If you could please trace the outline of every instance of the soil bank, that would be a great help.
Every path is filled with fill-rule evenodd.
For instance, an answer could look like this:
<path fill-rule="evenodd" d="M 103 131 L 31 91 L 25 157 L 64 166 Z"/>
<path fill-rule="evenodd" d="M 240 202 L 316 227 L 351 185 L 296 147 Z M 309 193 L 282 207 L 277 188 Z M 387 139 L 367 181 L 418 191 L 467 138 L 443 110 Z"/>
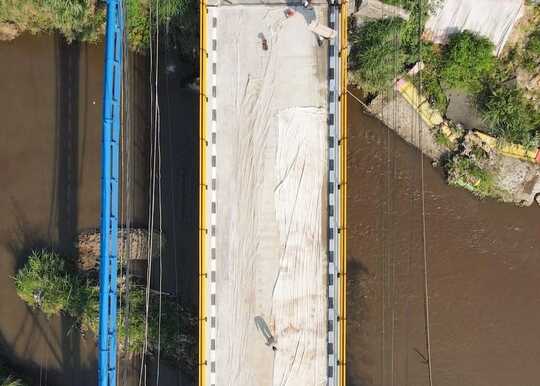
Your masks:
<path fill-rule="evenodd" d="M 540 356 L 540 294 L 537 289 L 540 278 L 540 253 L 538 246 L 540 231 L 540 207 L 519 208 L 489 200 L 480 201 L 464 190 L 447 186 L 440 171 L 432 167 L 428 159 L 421 157 L 419 151 L 406 143 L 376 119 L 361 112 L 360 108 L 351 98 L 349 112 L 349 137 L 348 242 L 349 275 L 348 300 L 348 386 L 429 385 L 428 376 L 424 303 L 424 267 L 421 186 L 421 161 L 424 169 L 425 234 L 430 306 L 431 359 L 433 371 L 433 384 L 440 386 L 487 386 L 532 385 L 537 383 L 537 360 Z"/>

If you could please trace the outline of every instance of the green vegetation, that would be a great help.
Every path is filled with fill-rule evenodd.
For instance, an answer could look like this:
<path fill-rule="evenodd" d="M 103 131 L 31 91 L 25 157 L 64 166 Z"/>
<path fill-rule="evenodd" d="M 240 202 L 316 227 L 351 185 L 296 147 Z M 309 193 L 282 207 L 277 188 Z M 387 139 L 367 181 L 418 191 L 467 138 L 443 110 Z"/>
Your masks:
<path fill-rule="evenodd" d="M 400 43 L 400 35 L 404 25 L 404 20 L 397 18 L 389 18 L 365 23 L 362 27 L 351 31 L 350 40 L 352 44 L 350 59 L 352 67 L 351 76 L 351 80 L 356 83 L 361 84 L 365 91 L 374 93 L 382 90 L 386 87 L 390 85 L 393 80 L 403 69 L 406 59 L 406 55 L 404 51 L 399 49 Z"/>
<path fill-rule="evenodd" d="M 404 72 L 406 68 L 411 66 L 419 60 L 423 44 L 419 43 L 423 28 L 429 14 L 429 0 L 412 0 L 406 4 L 406 8 L 410 10 L 410 16 L 408 21 L 395 17 L 369 21 L 359 27 L 351 26 L 349 36 L 351 45 L 350 62 L 351 70 L 349 74 L 351 82 L 360 85 L 366 91 L 370 93 L 377 93 L 390 86 L 393 80 Z M 393 3 L 391 0 L 386 3 Z"/>
<path fill-rule="evenodd" d="M 492 72 L 495 68 L 495 58 L 493 54 L 494 45 L 487 38 L 481 37 L 469 31 L 465 31 L 451 36 L 443 54 L 443 61 L 441 69 L 441 75 L 443 80 L 449 87 L 460 89 L 474 93 L 480 90 L 484 81 Z"/>
<path fill-rule="evenodd" d="M 540 112 L 523 96 L 523 92 L 515 87 L 509 86 L 502 84 L 487 84 L 483 92 L 478 97 L 478 106 L 483 118 L 488 125 L 488 129 L 491 135 L 495 137 L 500 138 L 512 143 L 518 143 L 528 147 L 533 147 L 538 145 L 538 138 L 540 127 Z"/>
<path fill-rule="evenodd" d="M 48 251 L 43 251 L 39 252 L 33 252 L 29 258 L 27 263 L 18 273 L 15 278 L 15 282 L 18 295 L 27 303 L 33 307 L 42 310 L 48 317 L 63 311 L 69 314 L 73 310 L 72 305 L 79 304 L 79 299 L 74 299 L 79 296 L 79 292 L 80 287 L 78 282 L 70 273 L 66 266 L 65 260 L 56 254 Z"/>
<path fill-rule="evenodd" d="M 33 252 L 25 265 L 14 278 L 18 295 L 31 306 L 42 311 L 49 317 L 61 312 L 72 317 L 82 331 L 97 334 L 99 315 L 99 290 L 96 279 L 84 279 L 81 273 L 66 264 L 66 259 L 53 252 L 43 250 L 38 252 Z M 196 342 L 195 338 L 197 322 L 193 312 L 181 306 L 173 296 L 161 295 L 161 322 L 159 318 L 160 296 L 152 293 L 149 298 L 148 343 L 149 351 L 156 353 L 158 349 L 158 342 L 161 342 L 159 348 L 163 357 L 179 362 L 185 368 L 194 370 L 196 366 Z M 129 321 L 127 331 L 124 323 L 126 310 L 125 306 L 126 290 L 124 285 L 119 288 L 119 301 L 124 301 L 124 307 L 119 304 L 118 331 L 119 348 L 131 353 L 141 353 L 144 347 L 146 328 L 146 287 L 132 283 L 129 289 Z M 128 347 L 123 347 L 127 335 Z"/>
<path fill-rule="evenodd" d="M 436 143 L 448 149 L 452 149 L 454 148 L 454 144 L 452 142 L 441 130 L 437 128 L 433 131 L 433 135 Z"/>
<path fill-rule="evenodd" d="M 537 25 L 535 30 L 533 30 L 529 36 L 528 36 L 524 51 L 521 59 L 521 63 L 525 69 L 532 72 L 533 71 L 540 66 L 540 25 Z"/>
<path fill-rule="evenodd" d="M 474 99 L 491 135 L 509 142 L 530 146 L 537 146 L 540 129 L 540 118 L 538 109 L 524 97 L 523 93 L 515 86 L 506 85 L 506 81 L 513 75 L 511 69 L 493 55 L 494 46 L 490 41 L 469 31 L 464 31 L 451 36 L 447 45 L 440 48 L 420 40 L 423 28 L 428 12 L 427 0 L 421 4 L 411 1 L 406 7 L 412 11 L 408 22 L 398 18 L 390 18 L 366 22 L 359 28 L 352 28 L 350 39 L 352 45 L 350 58 L 351 68 L 351 81 L 369 93 L 376 94 L 388 88 L 394 79 L 404 74 L 406 70 L 420 60 L 424 63 L 424 69 L 412 77 L 412 81 L 428 99 L 431 105 L 445 115 L 448 104 L 446 90 L 453 88 L 462 89 Z M 528 35 L 523 56 L 530 69 L 540 64 L 540 27 L 537 28 Z M 391 0 L 386 3 L 398 4 Z"/>
<path fill-rule="evenodd" d="M 493 177 L 485 170 L 472 158 L 462 155 L 455 155 L 446 166 L 448 175 L 448 181 L 450 185 L 458 186 L 467 189 L 480 198 L 491 197 L 498 197 L 499 195 L 494 185 Z"/>
<path fill-rule="evenodd" d="M 58 31 L 70 42 L 74 40 L 96 42 L 104 33 L 104 28 L 106 4 L 104 0 L 0 0 L 0 39 L 11 39 L 26 31 L 33 33 Z M 174 45 L 179 47 L 184 54 L 193 56 L 193 48 L 195 48 L 197 31 L 195 14 L 198 10 L 198 3 L 193 0 L 160 0 L 156 1 L 140 0 L 124 0 L 126 19 L 127 38 L 131 49 L 137 51 L 143 51 L 149 46 L 151 26 L 158 25 L 160 29 L 175 32 L 185 32 L 182 39 L 173 34 L 171 38 Z"/>
<path fill-rule="evenodd" d="M 126 30 L 128 34 L 128 40 L 131 48 L 136 51 L 141 51 L 145 49 L 149 46 L 151 29 L 157 24 L 163 30 L 183 30 L 187 27 L 195 30 L 182 40 L 171 34 L 173 43 L 178 44 L 183 47 L 194 47 L 191 37 L 196 31 L 196 21 L 195 13 L 198 9 L 198 3 L 192 0 L 160 0 L 156 1 L 124 0 L 126 9 Z"/>
<path fill-rule="evenodd" d="M 103 24 L 105 19 L 104 2 L 99 2 L 84 0 L 0 0 L 0 25 L 9 26 L 15 35 L 28 31 L 32 33 L 59 31 L 68 40 L 96 41 L 103 32 Z"/>
<path fill-rule="evenodd" d="M 422 95 L 426 96 L 430 104 L 443 114 L 445 113 L 448 105 L 448 100 L 443 87 L 442 80 L 440 76 L 441 62 L 441 56 L 440 52 L 435 45 L 423 42 L 421 49 L 421 58 L 424 65 L 424 69 L 416 75 L 412 77 L 412 81 L 420 91 Z"/>
<path fill-rule="evenodd" d="M 8 366 L 0 360 L 0 386 L 27 386 L 28 384 L 14 375 L 12 370 L 8 368 Z"/>

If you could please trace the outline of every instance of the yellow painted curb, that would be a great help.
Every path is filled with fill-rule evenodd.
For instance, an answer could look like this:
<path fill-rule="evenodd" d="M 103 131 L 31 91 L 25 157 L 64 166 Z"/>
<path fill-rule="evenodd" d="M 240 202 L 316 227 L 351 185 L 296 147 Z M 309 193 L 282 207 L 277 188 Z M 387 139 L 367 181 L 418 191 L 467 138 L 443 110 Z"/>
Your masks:
<path fill-rule="evenodd" d="M 201 0 L 199 4 L 200 42 L 199 51 L 200 59 L 199 112 L 199 229 L 198 233 L 199 253 L 199 321 L 198 326 L 199 332 L 198 359 L 199 357 L 198 376 L 198 386 L 206 386 L 207 355 L 206 350 L 206 327 L 207 325 L 206 308 L 207 269 L 206 238 L 206 136 L 207 104 L 205 92 L 206 92 L 206 57 L 207 51 L 206 36 L 206 31 L 207 9 L 205 0 Z"/>
<path fill-rule="evenodd" d="M 341 2 L 340 23 L 340 53 L 341 59 L 340 64 L 341 96 L 340 100 L 341 118 L 340 159 L 340 222 L 339 226 L 340 238 L 339 258 L 340 264 L 340 269 L 338 282 L 339 286 L 340 305 L 339 324 L 339 349 L 338 366 L 339 370 L 338 379 L 338 385 L 345 386 L 347 382 L 347 364 L 346 360 L 347 338 L 347 331 L 346 327 L 347 315 L 347 180 L 348 176 L 347 169 L 347 151 L 348 139 L 347 112 L 348 60 L 348 1 Z"/>

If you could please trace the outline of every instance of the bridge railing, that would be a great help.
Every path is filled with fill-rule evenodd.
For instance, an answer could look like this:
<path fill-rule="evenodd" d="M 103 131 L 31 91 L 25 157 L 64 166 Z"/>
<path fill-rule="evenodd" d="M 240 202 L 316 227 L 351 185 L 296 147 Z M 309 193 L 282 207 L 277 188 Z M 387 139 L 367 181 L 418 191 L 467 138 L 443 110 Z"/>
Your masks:
<path fill-rule="evenodd" d="M 100 254 L 101 258 L 100 271 L 99 326 L 98 382 L 100 386 L 116 386 L 117 338 L 117 245 L 119 194 L 118 188 L 119 182 L 119 150 L 121 123 L 123 33 L 124 24 L 122 2 L 118 0 L 108 0 L 107 5 L 106 34 L 104 74 L 103 108 L 102 119 L 102 168 Z"/>
<path fill-rule="evenodd" d="M 347 95 L 348 73 L 348 1 L 346 0 L 341 3 L 339 44 L 340 44 L 339 54 L 340 60 L 340 115 L 339 162 L 339 192 L 340 196 L 339 200 L 340 204 L 339 212 L 339 267 L 338 287 L 339 295 L 339 319 L 338 323 L 339 327 L 339 342 L 338 365 L 339 373 L 338 378 L 339 386 L 345 386 L 347 382 L 347 364 L 346 360 L 347 336 L 346 322 L 347 320 L 347 181 L 347 149 L 348 139 L 347 116 Z"/>
<path fill-rule="evenodd" d="M 199 351 L 198 382 L 199 386 L 206 386 L 207 358 L 207 347 L 206 343 L 207 331 L 207 226 L 206 190 L 207 191 L 206 177 L 207 121 L 207 98 L 206 94 L 207 74 L 207 24 L 207 9 L 206 0 L 199 1 L 199 26 L 200 30 L 199 55 L 200 80 L 199 89 L 199 228 L 198 232 L 199 236 L 199 341 L 198 349 Z"/>

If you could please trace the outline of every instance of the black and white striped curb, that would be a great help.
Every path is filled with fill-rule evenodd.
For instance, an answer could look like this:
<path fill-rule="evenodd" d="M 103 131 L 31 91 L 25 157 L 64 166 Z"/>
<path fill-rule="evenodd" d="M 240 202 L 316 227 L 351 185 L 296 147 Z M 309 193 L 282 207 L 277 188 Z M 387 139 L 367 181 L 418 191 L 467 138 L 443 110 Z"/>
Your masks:
<path fill-rule="evenodd" d="M 328 320 L 327 343 L 328 366 L 327 371 L 327 386 L 337 386 L 338 341 L 337 300 L 337 273 L 339 269 L 339 241 L 338 237 L 339 221 L 339 147 L 339 77 L 339 7 L 329 6 L 329 27 L 337 31 L 337 37 L 329 42 L 328 102 L 328 170 L 329 174 L 328 185 Z"/>
<path fill-rule="evenodd" d="M 217 14 L 218 10 L 214 7 L 209 7 L 209 12 L 208 16 L 211 23 L 211 41 L 209 57 L 211 72 L 211 80 L 210 84 L 211 90 L 209 98 L 211 111 L 211 129 L 210 133 L 211 137 L 210 144 L 211 167 L 210 196 L 211 211 L 210 216 L 210 276 L 210 287 L 209 285 L 210 305 L 209 311 L 210 321 L 209 336 L 210 336 L 209 359 L 209 378 L 211 386 L 215 386 L 216 382 L 216 317 L 217 313 L 216 306 L 216 242 L 217 196 L 217 148 L 216 144 L 217 136 L 217 38 Z"/>

